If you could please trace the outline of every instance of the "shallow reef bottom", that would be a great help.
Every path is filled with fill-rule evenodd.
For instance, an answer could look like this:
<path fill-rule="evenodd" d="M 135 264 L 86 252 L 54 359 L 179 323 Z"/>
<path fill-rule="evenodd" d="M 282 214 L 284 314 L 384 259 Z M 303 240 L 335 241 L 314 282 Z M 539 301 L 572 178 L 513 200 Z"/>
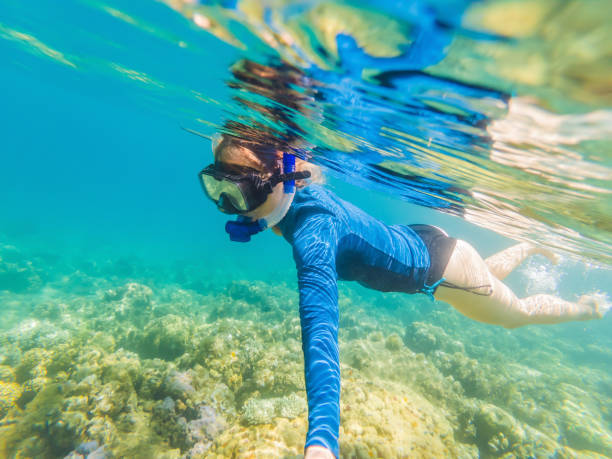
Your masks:
<path fill-rule="evenodd" d="M 143 267 L 118 276 L 118 266 L 48 267 L 43 261 L 0 243 L 0 308 L 5 319 L 0 336 L 0 457 L 15 458 L 198 458 L 301 457 L 307 422 L 296 286 L 291 282 L 235 281 L 209 288 L 197 283 L 197 269 L 184 271 L 179 282 L 165 275 L 153 276 Z M 371 294 L 348 285 L 340 287 L 340 334 L 342 383 L 340 446 L 342 458 L 456 457 L 461 458 L 612 458 L 612 374 L 612 345 L 578 345 L 562 335 L 574 330 L 539 327 L 509 331 L 468 321 L 443 304 L 433 304 L 426 297 L 394 294 Z"/>

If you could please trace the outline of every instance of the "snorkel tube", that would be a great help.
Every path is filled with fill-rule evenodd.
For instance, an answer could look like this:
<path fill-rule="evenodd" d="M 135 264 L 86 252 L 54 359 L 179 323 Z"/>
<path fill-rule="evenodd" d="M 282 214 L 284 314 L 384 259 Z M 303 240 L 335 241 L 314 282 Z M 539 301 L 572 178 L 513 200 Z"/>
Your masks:
<path fill-rule="evenodd" d="M 295 178 L 287 181 L 283 182 L 283 197 L 280 203 L 271 213 L 260 219 L 256 220 L 243 216 L 239 216 L 236 221 L 228 221 L 225 226 L 225 230 L 229 235 L 231 241 L 238 242 L 249 242 L 252 235 L 256 234 L 274 226 L 282 220 L 288 211 L 293 200 L 296 191 Z M 282 161 L 283 167 L 283 174 L 295 173 L 295 155 L 288 153 L 283 153 Z"/>

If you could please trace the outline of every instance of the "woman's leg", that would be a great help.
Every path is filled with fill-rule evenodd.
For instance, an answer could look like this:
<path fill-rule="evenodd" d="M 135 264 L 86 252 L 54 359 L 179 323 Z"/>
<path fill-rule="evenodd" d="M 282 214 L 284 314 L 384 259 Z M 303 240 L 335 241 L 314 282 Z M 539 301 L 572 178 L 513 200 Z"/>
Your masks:
<path fill-rule="evenodd" d="M 528 257 L 535 254 L 540 254 L 545 256 L 554 264 L 558 264 L 559 257 L 551 251 L 528 243 L 520 243 L 495 254 L 489 257 L 484 260 L 490 272 L 501 281 L 523 261 Z"/>
<path fill-rule="evenodd" d="M 435 297 L 450 304 L 466 316 L 479 321 L 503 326 L 507 328 L 513 328 L 529 324 L 551 324 L 569 321 L 594 319 L 602 316 L 597 306 L 588 297 L 584 302 L 572 303 L 551 295 L 536 295 L 522 299 L 517 298 L 510 288 L 506 285 L 491 272 L 487 264 L 470 244 L 462 240 L 458 240 L 444 273 L 445 282 L 457 288 L 441 285 L 436 289 Z"/>

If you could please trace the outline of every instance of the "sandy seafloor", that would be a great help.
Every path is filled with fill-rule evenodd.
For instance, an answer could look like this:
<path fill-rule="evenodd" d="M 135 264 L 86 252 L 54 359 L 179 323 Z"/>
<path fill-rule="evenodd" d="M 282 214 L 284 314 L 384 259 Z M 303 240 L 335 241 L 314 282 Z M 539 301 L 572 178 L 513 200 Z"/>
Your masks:
<path fill-rule="evenodd" d="M 202 275 L 202 266 L 183 264 L 161 268 L 136 259 L 113 258 L 97 261 L 20 248 L 5 241 L 0 246 L 0 304 L 2 308 L 2 330 L 0 336 L 0 457 L 62 458 L 301 457 L 306 428 L 306 410 L 296 286 L 292 277 L 276 282 L 230 280 Z M 340 333 L 342 384 L 340 447 L 342 457 L 579 458 L 612 457 L 612 337 L 604 332 L 610 321 L 550 327 L 529 327 L 513 331 L 475 323 L 422 295 L 376 294 L 343 282 L 340 288 Z"/>

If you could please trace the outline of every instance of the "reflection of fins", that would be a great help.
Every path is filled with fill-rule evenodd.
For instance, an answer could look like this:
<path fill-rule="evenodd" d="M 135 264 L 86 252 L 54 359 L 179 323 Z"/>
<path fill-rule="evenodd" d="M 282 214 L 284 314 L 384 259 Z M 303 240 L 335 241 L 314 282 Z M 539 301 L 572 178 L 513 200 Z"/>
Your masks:
<path fill-rule="evenodd" d="M 212 136 L 207 135 L 191 129 L 181 126 L 181 130 L 182 129 L 194 135 L 207 139 L 212 141 Z"/>

